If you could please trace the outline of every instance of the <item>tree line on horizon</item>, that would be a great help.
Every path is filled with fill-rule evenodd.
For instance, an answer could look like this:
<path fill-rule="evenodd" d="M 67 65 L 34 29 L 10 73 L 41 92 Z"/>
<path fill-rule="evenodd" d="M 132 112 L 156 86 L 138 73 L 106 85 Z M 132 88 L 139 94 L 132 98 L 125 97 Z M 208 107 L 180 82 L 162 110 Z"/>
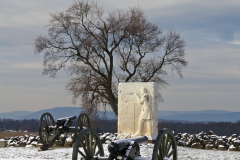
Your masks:
<path fill-rule="evenodd" d="M 163 129 L 164 128 L 168 128 L 174 131 L 176 133 L 174 134 L 180 133 L 197 134 L 203 131 L 207 133 L 211 130 L 217 135 L 220 136 L 230 136 L 234 134 L 240 135 L 240 121 L 234 122 L 207 122 L 209 123 L 203 122 L 189 122 L 167 121 L 160 121 L 158 125 L 159 130 Z M 16 131 L 21 130 L 28 130 L 28 132 L 38 132 L 39 119 L 26 119 L 22 120 L 4 119 L 0 119 L 0 131 L 8 130 L 12 130 Z M 117 120 L 96 119 L 92 119 L 91 122 L 91 127 L 99 133 L 104 132 L 117 133 Z M 76 122 L 77 121 L 73 121 L 73 126 L 75 126 Z"/>
<path fill-rule="evenodd" d="M 21 120 L 7 119 L 0 119 L 0 131 L 13 130 L 11 131 L 27 130 L 29 132 L 37 132 L 38 130 L 38 128 L 39 120 L 35 119 L 25 119 Z"/>
<path fill-rule="evenodd" d="M 240 133 L 240 120 L 236 122 L 187 122 L 169 121 L 160 121 L 159 124 L 159 129 L 164 128 L 168 128 L 174 131 L 176 134 L 179 133 L 197 134 L 201 132 L 202 131 L 206 132 L 208 135 L 208 133 L 210 130 L 214 132 L 216 135 L 221 136 L 230 136 L 233 134 L 237 134 L 239 137 Z"/>

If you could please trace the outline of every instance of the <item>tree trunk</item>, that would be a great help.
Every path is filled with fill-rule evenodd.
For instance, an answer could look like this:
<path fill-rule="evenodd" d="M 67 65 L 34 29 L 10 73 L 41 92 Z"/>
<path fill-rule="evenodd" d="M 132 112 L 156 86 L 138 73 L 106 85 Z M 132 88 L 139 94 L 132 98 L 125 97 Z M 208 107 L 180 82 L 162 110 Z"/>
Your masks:
<path fill-rule="evenodd" d="M 109 101 L 112 109 L 117 117 L 118 117 L 118 100 L 115 96 L 115 95 L 111 93 L 111 95 L 109 95 Z"/>

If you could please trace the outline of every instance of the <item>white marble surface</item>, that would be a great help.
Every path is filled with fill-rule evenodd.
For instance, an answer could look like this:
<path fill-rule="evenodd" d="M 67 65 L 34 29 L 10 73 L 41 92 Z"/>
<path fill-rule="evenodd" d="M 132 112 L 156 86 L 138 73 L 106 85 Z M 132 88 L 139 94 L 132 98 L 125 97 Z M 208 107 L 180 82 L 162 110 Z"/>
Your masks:
<path fill-rule="evenodd" d="M 153 82 L 144 83 L 142 82 L 137 82 L 135 83 L 120 83 L 118 89 L 118 134 L 122 133 L 132 135 L 136 134 L 138 130 L 139 124 L 140 116 L 142 112 L 142 107 L 143 107 L 141 103 L 139 103 L 139 98 L 137 97 L 141 97 L 141 89 L 146 87 L 147 93 L 151 99 L 151 112 L 152 120 L 147 120 L 143 122 L 143 135 L 148 136 L 149 139 L 156 139 L 158 132 L 158 96 L 159 88 L 157 84 Z"/>

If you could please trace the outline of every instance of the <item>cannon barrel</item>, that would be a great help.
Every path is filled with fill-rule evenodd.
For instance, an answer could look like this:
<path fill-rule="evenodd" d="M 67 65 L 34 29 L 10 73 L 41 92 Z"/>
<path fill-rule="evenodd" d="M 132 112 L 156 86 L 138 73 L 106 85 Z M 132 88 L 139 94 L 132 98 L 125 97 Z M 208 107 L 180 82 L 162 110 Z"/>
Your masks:
<path fill-rule="evenodd" d="M 137 142 L 139 144 L 143 144 L 148 142 L 148 138 L 145 136 L 140 136 L 142 137 L 131 138 L 126 140 Z"/>
<path fill-rule="evenodd" d="M 140 137 L 132 138 L 128 139 L 116 140 L 112 142 L 108 145 L 108 149 L 111 155 L 112 154 L 116 154 L 120 152 L 121 154 L 121 152 L 125 152 L 130 145 L 133 144 L 130 142 L 136 142 L 134 143 L 141 144 L 146 143 L 148 142 L 148 138 L 146 136 L 142 136 Z"/>

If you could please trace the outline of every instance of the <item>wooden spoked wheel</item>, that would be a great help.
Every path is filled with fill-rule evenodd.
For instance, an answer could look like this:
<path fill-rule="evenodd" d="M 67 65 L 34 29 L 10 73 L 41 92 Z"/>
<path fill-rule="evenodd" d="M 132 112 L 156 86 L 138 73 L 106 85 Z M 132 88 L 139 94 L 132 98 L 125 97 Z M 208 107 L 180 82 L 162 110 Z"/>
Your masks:
<path fill-rule="evenodd" d="M 81 113 L 78 118 L 77 121 L 75 128 L 75 137 L 77 137 L 77 134 L 84 128 L 82 127 L 89 128 L 90 128 L 90 120 L 87 114 L 85 113 Z"/>
<path fill-rule="evenodd" d="M 98 135 L 96 131 L 90 128 L 86 128 L 81 130 L 76 139 L 75 142 L 73 149 L 72 160 L 82 159 L 86 160 L 90 160 L 93 159 L 93 156 L 104 156 L 104 152 L 102 144 Z"/>
<path fill-rule="evenodd" d="M 53 131 L 50 127 L 49 129 L 49 126 L 55 126 L 55 122 L 53 117 L 50 113 L 46 112 L 45 114 L 44 112 L 40 118 L 39 125 L 39 134 L 40 140 L 43 145 L 49 143 L 50 139 L 52 135 Z"/>
<path fill-rule="evenodd" d="M 165 128 L 161 130 L 158 135 L 155 143 L 152 158 L 152 160 L 163 160 L 169 158 L 173 160 L 177 160 L 177 146 L 175 138 L 172 131 L 169 129 Z"/>

